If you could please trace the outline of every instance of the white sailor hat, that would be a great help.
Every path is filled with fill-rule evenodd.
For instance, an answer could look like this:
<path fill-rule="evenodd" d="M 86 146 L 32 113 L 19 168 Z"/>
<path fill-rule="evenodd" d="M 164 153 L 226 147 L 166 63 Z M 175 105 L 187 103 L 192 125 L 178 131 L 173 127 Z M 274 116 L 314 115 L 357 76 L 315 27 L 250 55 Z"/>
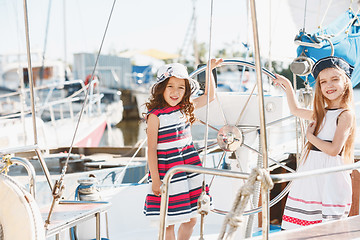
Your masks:
<path fill-rule="evenodd" d="M 158 72 L 157 73 L 157 82 L 152 85 L 151 89 L 151 93 L 154 94 L 154 92 L 158 84 L 173 76 L 182 79 L 187 79 L 189 82 L 191 90 L 191 94 L 194 94 L 200 89 L 199 84 L 195 79 L 190 78 L 186 67 L 183 65 L 179 63 L 170 63 L 172 64 L 167 64 L 159 68 Z"/>

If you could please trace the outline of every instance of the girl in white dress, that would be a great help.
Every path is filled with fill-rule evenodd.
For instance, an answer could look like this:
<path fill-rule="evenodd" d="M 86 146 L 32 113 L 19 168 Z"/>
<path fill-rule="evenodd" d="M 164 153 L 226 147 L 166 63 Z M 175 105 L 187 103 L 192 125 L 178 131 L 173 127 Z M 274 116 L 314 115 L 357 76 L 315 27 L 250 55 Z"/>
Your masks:
<path fill-rule="evenodd" d="M 288 103 L 291 113 L 300 118 L 313 121 L 309 124 L 306 135 L 308 141 L 297 172 L 333 167 L 353 163 L 353 151 L 356 121 L 353 109 L 353 91 L 350 79 L 353 67 L 341 58 L 330 56 L 317 61 L 311 70 L 316 81 L 315 85 L 314 110 L 299 107 L 290 81 L 282 76 L 276 75 L 275 83 L 285 86 Z M 282 229 L 294 229 L 299 227 L 347 217 L 351 208 L 352 192 L 351 180 L 349 172 L 334 173 L 303 178 L 294 181 L 288 196 L 282 220 Z"/>

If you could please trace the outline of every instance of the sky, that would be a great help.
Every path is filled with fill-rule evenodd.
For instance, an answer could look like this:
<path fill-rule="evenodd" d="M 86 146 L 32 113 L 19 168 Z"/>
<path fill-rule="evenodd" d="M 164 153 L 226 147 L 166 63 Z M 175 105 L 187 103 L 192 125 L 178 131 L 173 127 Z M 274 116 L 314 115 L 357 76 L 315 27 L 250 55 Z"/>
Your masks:
<path fill-rule="evenodd" d="M 114 0 L 52 0 L 49 21 L 47 19 L 49 0 L 27 0 L 29 22 L 30 44 L 31 50 L 44 50 L 46 24 L 49 23 L 46 45 L 46 57 L 53 59 L 64 59 L 65 51 L 67 61 L 72 62 L 72 53 L 87 52 L 98 52 Z M 117 0 L 113 12 L 102 50 L 103 54 L 112 54 L 127 50 L 144 50 L 152 48 L 171 53 L 178 53 L 184 41 L 193 10 L 193 0 Z M 264 54 L 269 51 L 270 46 L 275 49 L 271 53 L 274 58 L 294 57 L 296 48 L 292 42 L 300 27 L 293 23 L 292 19 L 296 14 L 300 19 L 298 23 L 302 21 L 304 11 L 300 9 L 304 4 L 306 0 L 271 0 L 262 0 L 256 5 L 262 7 L 258 12 L 258 25 L 260 33 L 260 48 Z M 243 50 L 242 43 L 252 41 L 252 32 L 249 26 L 247 10 L 245 0 L 214 0 L 211 41 L 211 52 L 224 48 L 233 49 L 234 51 Z M 2 36 L 0 40 L 0 55 L 22 52 L 26 52 L 23 10 L 23 0 L 0 0 L 0 24 L 2 31 Z M 203 42 L 208 46 L 210 39 L 210 18 L 211 0 L 196 0 L 197 28 L 196 37 L 198 42 Z M 309 6 L 308 23 L 316 22 L 310 19 L 310 12 L 325 11 L 325 7 L 313 9 Z M 280 17 L 280 10 L 284 16 Z M 66 37 L 66 49 L 64 42 Z"/>
<path fill-rule="evenodd" d="M 172 53 L 177 53 L 182 46 L 193 11 L 193 4 L 191 0 L 137 0 L 127 1 L 117 0 L 105 39 L 102 51 L 104 53 L 112 53 L 127 50 L 137 49 L 142 50 L 153 48 Z M 113 0 L 67 0 L 65 4 L 66 24 L 66 51 L 70 54 L 76 52 L 98 52 L 109 15 L 113 4 Z M 25 44 L 23 10 L 22 0 L 0 0 L 0 25 L 5 33 L 0 40 L 0 54 L 14 53 L 26 51 Z M 222 4 L 213 4 L 217 8 L 216 15 L 221 16 L 221 22 L 213 21 L 217 37 L 213 39 L 213 46 L 219 47 L 224 44 L 228 44 L 238 39 L 241 33 L 232 26 L 234 21 L 239 22 L 243 16 L 238 12 L 243 12 L 241 2 L 224 0 L 228 7 L 224 8 Z M 63 58 L 65 50 L 64 43 L 64 20 L 63 1 L 53 0 L 52 3 L 46 51 L 48 56 Z M 45 33 L 49 0 L 30 0 L 28 4 L 28 14 L 31 49 L 44 49 Z M 196 3 L 197 9 L 198 25 L 197 38 L 199 42 L 209 42 L 210 1 L 198 0 Z M 223 25 L 229 20 L 230 25 Z"/>

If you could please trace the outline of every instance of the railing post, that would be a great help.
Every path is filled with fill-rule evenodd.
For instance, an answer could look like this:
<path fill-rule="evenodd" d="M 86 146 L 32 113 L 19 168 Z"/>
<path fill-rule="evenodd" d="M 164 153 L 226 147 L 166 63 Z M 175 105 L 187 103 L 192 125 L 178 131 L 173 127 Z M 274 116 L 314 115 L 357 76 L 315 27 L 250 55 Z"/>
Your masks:
<path fill-rule="evenodd" d="M 249 174 L 232 171 L 201 167 L 200 166 L 186 165 L 180 165 L 170 168 L 164 177 L 161 191 L 161 195 L 160 216 L 160 222 L 158 238 L 160 240 L 165 240 L 165 227 L 167 211 L 168 203 L 168 195 L 169 197 L 168 188 L 169 184 L 174 174 L 181 171 L 188 172 L 197 173 L 210 174 L 218 176 L 231 177 L 241 179 L 247 179 L 249 176 Z"/>
<path fill-rule="evenodd" d="M 265 122 L 264 101 L 262 81 L 261 64 L 260 54 L 259 39 L 257 24 L 256 8 L 255 4 L 255 0 L 250 0 L 251 15 L 253 31 L 254 44 L 254 48 L 255 54 L 254 53 L 255 62 L 255 66 L 257 79 L 258 97 L 259 104 L 260 122 L 260 138 L 262 150 L 263 162 L 263 168 L 266 169 L 268 168 L 268 161 L 266 131 Z M 268 239 L 269 237 L 269 191 L 263 192 L 266 190 L 262 189 L 262 233 L 263 239 Z"/>

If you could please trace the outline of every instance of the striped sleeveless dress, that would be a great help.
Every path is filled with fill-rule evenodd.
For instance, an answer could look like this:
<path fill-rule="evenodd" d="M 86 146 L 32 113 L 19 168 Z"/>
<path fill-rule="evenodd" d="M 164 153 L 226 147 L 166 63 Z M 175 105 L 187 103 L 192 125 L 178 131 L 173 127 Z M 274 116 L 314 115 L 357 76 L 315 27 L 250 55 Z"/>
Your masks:
<path fill-rule="evenodd" d="M 188 164 L 197 166 L 201 166 L 201 161 L 192 141 L 191 130 L 190 123 L 186 122 L 186 117 L 180 111 L 180 106 L 158 109 L 154 109 L 148 112 L 148 114 L 154 114 L 158 117 L 160 121 L 157 150 L 159 175 L 162 181 L 167 171 L 172 167 L 179 165 Z M 190 221 L 190 219 L 199 215 L 197 212 L 197 201 L 202 191 L 202 186 L 203 176 L 199 174 L 193 173 L 179 172 L 174 175 L 169 185 L 169 190 L 168 213 L 166 219 L 166 226 Z M 144 214 L 150 219 L 153 224 L 159 224 L 160 207 L 161 197 L 153 195 L 151 187 L 152 180 L 149 173 L 148 182 L 149 183 L 148 193 L 145 200 L 144 210 Z M 205 191 L 208 193 L 208 186 Z"/>
<path fill-rule="evenodd" d="M 328 221 L 344 218 L 348 216 L 350 210 L 352 199 L 352 190 L 351 179 L 348 171 L 334 173 L 302 178 L 294 180 L 287 199 L 282 220 L 282 229 L 292 229 Z M 314 147 L 314 150 L 310 150 L 309 154 L 305 162 L 298 167 L 298 172 L 334 167 L 344 165 L 341 155 L 331 156 L 322 152 Z M 323 126 L 317 137 L 323 140 L 332 141 L 336 130 L 338 117 L 343 110 L 339 109 L 332 110 L 328 109 L 323 122 Z"/>

